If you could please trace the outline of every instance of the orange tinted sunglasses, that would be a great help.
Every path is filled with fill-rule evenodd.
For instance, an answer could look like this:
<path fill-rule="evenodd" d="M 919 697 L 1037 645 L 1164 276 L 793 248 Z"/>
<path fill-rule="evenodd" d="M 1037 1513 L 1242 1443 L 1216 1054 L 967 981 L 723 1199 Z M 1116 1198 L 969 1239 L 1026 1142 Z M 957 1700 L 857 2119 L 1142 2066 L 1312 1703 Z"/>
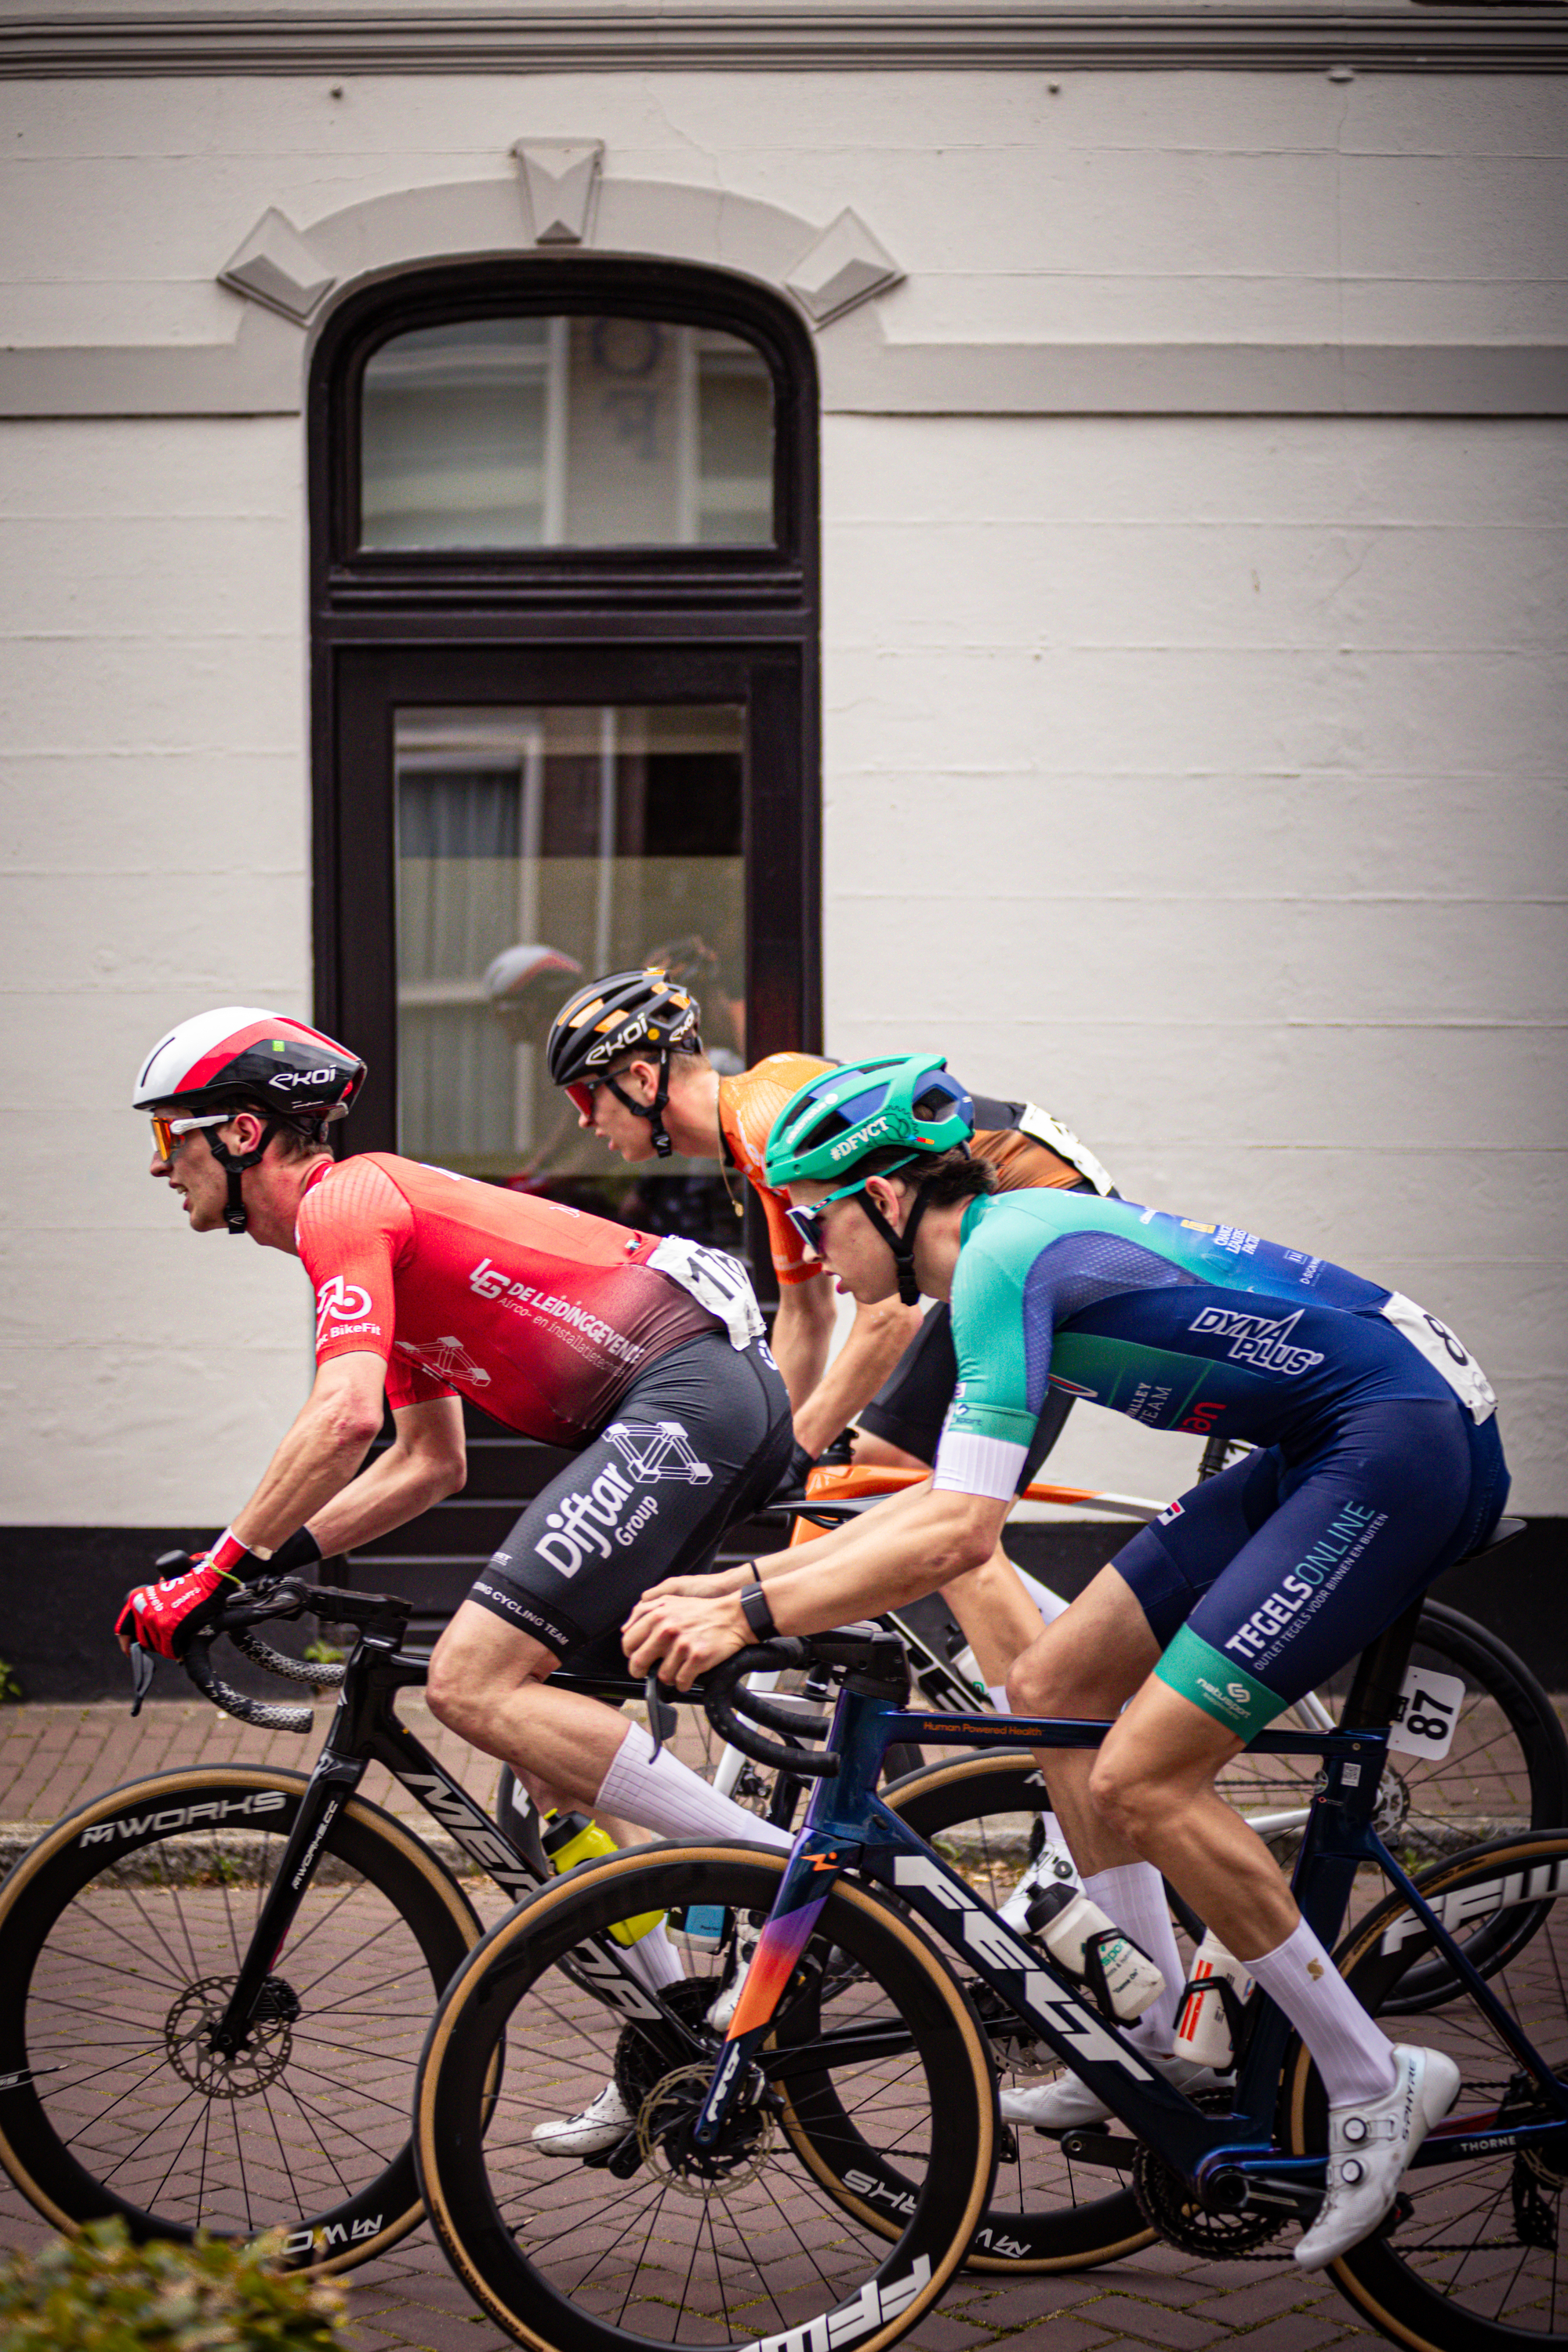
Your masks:
<path fill-rule="evenodd" d="M 165 1161 L 173 1161 L 179 1141 L 187 1133 L 196 1129 L 216 1127 L 227 1123 L 235 1114 L 229 1111 L 212 1115 L 168 1118 L 156 1114 L 151 1115 L 151 1124 L 157 1157 Z"/>

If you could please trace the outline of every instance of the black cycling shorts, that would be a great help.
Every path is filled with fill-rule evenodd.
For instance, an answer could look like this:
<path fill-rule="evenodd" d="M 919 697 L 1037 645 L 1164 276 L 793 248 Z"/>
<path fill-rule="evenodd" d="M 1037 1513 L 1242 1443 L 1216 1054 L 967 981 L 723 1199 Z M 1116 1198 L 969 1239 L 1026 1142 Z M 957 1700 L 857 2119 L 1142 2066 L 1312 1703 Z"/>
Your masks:
<path fill-rule="evenodd" d="M 723 1329 L 698 1335 L 662 1357 L 622 1397 L 615 1417 L 529 1506 L 470 1591 L 469 1598 L 568 1660 L 592 1643 L 600 1671 L 626 1672 L 618 1633 L 643 1591 L 669 1577 L 705 1571 L 727 1527 L 760 1507 L 774 1490 L 789 1459 L 794 1434 L 787 1391 L 763 1340 L 737 1352 Z"/>
<path fill-rule="evenodd" d="M 928 1464 L 934 1464 L 940 1434 L 958 1381 L 956 1358 L 952 1338 L 950 1307 L 941 1303 L 931 1308 L 880 1391 L 858 1416 L 858 1425 Z M 1049 1389 L 1019 1476 L 1019 1490 L 1027 1485 L 1057 1441 L 1074 1402 L 1070 1395 Z"/>

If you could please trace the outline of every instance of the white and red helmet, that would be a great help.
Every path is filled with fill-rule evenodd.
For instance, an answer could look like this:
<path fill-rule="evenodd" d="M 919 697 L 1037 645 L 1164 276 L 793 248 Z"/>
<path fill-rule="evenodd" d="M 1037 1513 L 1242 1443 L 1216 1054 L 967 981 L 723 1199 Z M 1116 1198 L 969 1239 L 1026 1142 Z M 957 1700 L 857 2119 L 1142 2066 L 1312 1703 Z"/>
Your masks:
<path fill-rule="evenodd" d="M 246 1105 L 300 1125 L 343 1118 L 366 1075 L 364 1062 L 333 1039 L 299 1021 L 262 1009 L 229 1006 L 184 1020 L 158 1042 L 142 1066 L 133 1088 L 132 1108 L 146 1111 L 175 1108 L 192 1114 Z"/>

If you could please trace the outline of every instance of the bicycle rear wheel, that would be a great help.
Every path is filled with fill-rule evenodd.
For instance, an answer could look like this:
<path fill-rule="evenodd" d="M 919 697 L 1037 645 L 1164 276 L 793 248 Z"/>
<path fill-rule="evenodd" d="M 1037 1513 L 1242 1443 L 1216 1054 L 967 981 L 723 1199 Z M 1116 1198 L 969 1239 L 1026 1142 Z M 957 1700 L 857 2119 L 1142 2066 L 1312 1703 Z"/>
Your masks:
<path fill-rule="evenodd" d="M 282 2226 L 289 2263 L 337 2273 L 384 2251 L 421 2219 L 408 2123 L 416 2061 L 437 1993 L 481 1930 L 470 1906 L 435 1857 L 381 1810 L 354 1798 L 333 1821 L 299 1916 L 268 1986 L 268 2009 L 246 2049 L 226 2061 L 208 2049 L 205 2031 L 222 2011 L 307 1783 L 297 1772 L 222 1767 L 159 1775 L 94 1800 L 64 1820 L 19 1862 L 0 1893 L 0 2162 L 32 2205 L 63 2231 L 119 2213 L 135 2236 L 189 2240 L 198 2229 L 244 2239 Z"/>
<path fill-rule="evenodd" d="M 725 1847 L 642 1849 L 579 1868 L 500 1923 L 457 1973 L 432 2027 L 416 2095 L 416 2154 L 432 2223 L 460 2279 L 496 2323 L 522 2343 L 573 2352 L 631 2352 L 636 2346 L 745 2346 L 779 2335 L 873 2352 L 906 2331 L 940 2294 L 967 2245 L 986 2197 L 994 2156 L 992 2083 L 985 2042 L 947 1969 L 889 1903 L 848 1882 L 835 1887 L 783 1994 L 759 2083 L 710 2156 L 694 2148 L 688 2133 L 707 2090 L 719 2038 L 705 2020 L 723 1977 L 716 1957 L 693 1955 L 694 1974 L 655 1999 L 604 1968 L 604 1938 L 614 1923 L 694 1902 L 766 1913 L 776 1893 L 785 1858 Z M 548 2155 L 532 2137 L 537 2125 L 582 2108 L 612 2080 L 630 2117 L 621 2142 L 584 2161 Z M 824 2145 L 834 2150 L 833 2194 L 816 2168 Z M 890 2224 L 877 2199 L 886 2193 L 897 2208 Z"/>
<path fill-rule="evenodd" d="M 1568 2246 L 1563 2230 L 1568 2175 L 1568 2123 L 1552 2123 L 1542 2084 L 1568 2084 L 1568 1831 L 1495 1842 L 1421 1874 L 1420 1889 L 1461 1948 L 1486 1941 L 1500 1918 L 1536 1914 L 1533 1934 L 1489 1979 L 1489 1988 L 1532 2043 L 1542 2063 L 1539 2074 L 1521 2063 L 1467 1991 L 1399 2031 L 1399 2038 L 1444 2050 L 1460 2064 L 1462 2084 L 1456 2107 L 1427 2145 L 1454 2147 L 1456 2161 L 1418 2166 L 1405 2176 L 1399 2216 L 1389 2231 L 1355 2248 L 1331 2266 L 1342 2293 L 1383 2332 L 1419 2352 L 1505 2352 L 1568 2343 Z M 1406 1974 L 1432 1959 L 1431 1936 L 1396 1895 L 1368 1915 L 1344 1941 L 1335 1958 L 1349 1983 L 1373 2014 L 1386 2018 Z M 1298 2046 L 1285 2078 L 1281 2105 L 1292 2153 L 1317 2153 L 1326 2145 L 1326 2105 L 1308 2053 Z M 1500 2122 L 1516 2128 L 1534 2121 L 1551 2126 L 1542 2136 L 1514 2148 L 1489 2148 L 1483 2135 Z"/>
<path fill-rule="evenodd" d="M 1422 1611 L 1411 1659 L 1413 1667 L 1458 1676 L 1467 1686 L 1447 1754 L 1439 1759 L 1394 1752 L 1385 1769 L 1375 1827 L 1406 1868 L 1414 1871 L 1500 1834 L 1556 1826 L 1568 1820 L 1568 1739 L 1549 1696 L 1519 1657 L 1486 1628 L 1446 1605 L 1428 1600 Z M 1270 1817 L 1305 1810 L 1318 1769 L 1315 1759 L 1243 1754 L 1218 1779 L 1218 1792 L 1260 1826 L 1281 1862 L 1292 1860 L 1300 1842 L 1300 1824 L 1268 1831 Z M 1320 1695 L 1336 1716 L 1351 1680 L 1353 1660 Z M 1370 1869 L 1358 1877 L 1356 1905 L 1382 1899 L 1383 1881 Z"/>
<path fill-rule="evenodd" d="M 1076 2164 L 1062 2152 L 1059 2137 L 1021 2126 L 1002 2126 L 994 2194 L 964 2263 L 968 2270 L 1044 2273 L 1088 2267 L 1126 2257 L 1152 2242 L 1155 2235 L 1140 2210 L 1128 2173 Z M 931 1767 L 884 1792 L 885 1801 L 994 1907 L 1001 1906 L 1039 1844 L 1039 1816 L 1050 1807 L 1044 1777 L 1031 1757 L 992 1755 Z M 970 1994 L 992 2038 L 1003 2087 L 1024 2087 L 1059 2068 L 1055 2054 L 1008 2030 L 1016 2021 L 989 1988 L 970 1980 Z"/>

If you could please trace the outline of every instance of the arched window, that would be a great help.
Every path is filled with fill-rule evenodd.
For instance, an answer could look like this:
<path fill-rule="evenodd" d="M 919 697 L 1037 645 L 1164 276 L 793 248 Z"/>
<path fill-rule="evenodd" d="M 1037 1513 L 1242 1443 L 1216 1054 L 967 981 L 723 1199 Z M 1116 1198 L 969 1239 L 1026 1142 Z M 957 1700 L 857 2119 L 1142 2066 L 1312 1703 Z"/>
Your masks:
<path fill-rule="evenodd" d="M 318 1017 L 365 1051 L 372 1073 L 355 1138 L 502 1181 L 544 1183 L 588 1204 L 736 1244 L 734 1216 L 714 1163 L 665 1163 L 633 1178 L 570 1121 L 540 1067 L 542 1027 L 578 974 L 654 960 L 679 964 L 703 1001 L 709 1045 L 736 1060 L 819 1042 L 816 383 L 809 339 L 786 304 L 749 282 L 709 271 L 576 257 L 423 270 L 350 299 L 327 322 L 316 353 L 311 395 Z"/>

